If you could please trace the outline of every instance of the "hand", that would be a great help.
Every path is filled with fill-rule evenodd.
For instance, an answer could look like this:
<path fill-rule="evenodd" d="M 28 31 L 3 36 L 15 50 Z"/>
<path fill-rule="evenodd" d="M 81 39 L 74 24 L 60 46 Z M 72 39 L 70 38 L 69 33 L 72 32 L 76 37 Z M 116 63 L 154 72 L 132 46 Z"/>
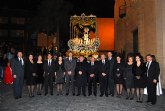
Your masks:
<path fill-rule="evenodd" d="M 68 71 L 68 75 L 71 75 L 71 71 Z"/>
<path fill-rule="evenodd" d="M 104 73 L 101 74 L 104 76 L 106 76 L 106 74 Z"/>
<path fill-rule="evenodd" d="M 82 75 L 82 71 L 79 71 L 79 74 Z"/>
<path fill-rule="evenodd" d="M 16 75 L 13 75 L 13 78 L 16 79 Z"/>
<path fill-rule="evenodd" d="M 55 75 L 56 77 L 56 73 L 55 71 Z"/>
<path fill-rule="evenodd" d="M 121 74 L 117 74 L 117 77 L 121 76 L 119 75 Z"/>
<path fill-rule="evenodd" d="M 94 74 L 90 74 L 90 77 L 94 77 Z"/>
<path fill-rule="evenodd" d="M 153 83 L 157 83 L 157 80 L 155 79 L 154 78 Z"/>
<path fill-rule="evenodd" d="M 36 76 L 36 73 L 32 73 L 32 76 Z"/>
<path fill-rule="evenodd" d="M 126 78 L 123 79 L 126 80 Z"/>
<path fill-rule="evenodd" d="M 65 71 L 64 74 L 65 76 Z"/>
<path fill-rule="evenodd" d="M 136 76 L 137 79 L 140 79 L 140 76 Z"/>

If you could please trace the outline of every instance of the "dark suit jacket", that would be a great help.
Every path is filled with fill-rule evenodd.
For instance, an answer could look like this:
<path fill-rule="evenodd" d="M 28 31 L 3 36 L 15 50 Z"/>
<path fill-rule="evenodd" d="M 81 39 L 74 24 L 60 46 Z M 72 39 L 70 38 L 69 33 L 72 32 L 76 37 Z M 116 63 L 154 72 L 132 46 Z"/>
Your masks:
<path fill-rule="evenodd" d="M 58 59 L 55 63 L 55 70 L 56 72 L 61 68 L 64 73 L 65 71 L 64 62 L 63 60 L 61 66 L 58 62 Z"/>
<path fill-rule="evenodd" d="M 97 68 L 98 64 L 95 62 L 94 61 L 94 66 L 91 66 L 91 62 L 87 64 L 87 71 L 88 75 L 93 74 L 96 76 L 98 75 L 98 66 Z"/>
<path fill-rule="evenodd" d="M 55 63 L 52 59 L 51 66 L 48 66 L 48 61 L 47 59 L 44 63 L 43 70 L 44 68 L 44 76 L 49 76 L 47 75 L 54 76 L 55 72 Z"/>
<path fill-rule="evenodd" d="M 26 60 L 25 69 L 25 78 L 28 79 L 32 77 L 33 77 L 33 73 L 37 74 L 36 73 L 37 69 L 36 63 L 32 64 L 29 60 L 27 62 Z"/>
<path fill-rule="evenodd" d="M 77 62 L 76 67 L 76 77 L 75 75 L 76 79 L 76 84 L 77 86 L 81 86 L 86 85 L 87 81 L 87 67 L 86 69 L 87 63 L 85 62 Z M 79 74 L 79 71 L 82 71 L 82 75 Z"/>
<path fill-rule="evenodd" d="M 115 61 L 113 57 L 111 60 L 108 60 L 107 58 L 108 64 L 109 69 L 108 67 L 109 70 L 108 73 L 109 74 L 109 78 L 114 78 L 114 73 L 113 68 L 114 70 L 114 65 Z"/>
<path fill-rule="evenodd" d="M 99 75 L 101 78 L 102 76 L 103 78 L 102 73 L 105 73 L 107 75 L 104 77 L 108 77 L 109 72 L 108 74 L 109 70 L 108 62 L 106 60 L 104 65 L 101 60 L 98 62 L 98 69 Z"/>
<path fill-rule="evenodd" d="M 72 61 L 70 63 L 69 58 L 67 58 L 66 60 L 65 58 L 64 65 L 66 72 L 67 75 L 69 70 L 70 72 L 71 70 L 73 76 L 75 73 L 76 64 L 76 60 L 72 58 Z"/>
<path fill-rule="evenodd" d="M 20 76 L 24 76 L 24 65 L 22 65 L 18 58 L 13 58 L 15 59 L 12 59 L 11 63 L 12 73 L 13 75 Z M 24 61 L 24 63 L 25 63 L 25 62 Z"/>
<path fill-rule="evenodd" d="M 148 79 L 152 81 L 154 79 L 156 79 L 158 81 L 159 80 L 158 77 L 160 73 L 160 68 L 158 63 L 153 61 L 152 61 L 148 70 Z"/>

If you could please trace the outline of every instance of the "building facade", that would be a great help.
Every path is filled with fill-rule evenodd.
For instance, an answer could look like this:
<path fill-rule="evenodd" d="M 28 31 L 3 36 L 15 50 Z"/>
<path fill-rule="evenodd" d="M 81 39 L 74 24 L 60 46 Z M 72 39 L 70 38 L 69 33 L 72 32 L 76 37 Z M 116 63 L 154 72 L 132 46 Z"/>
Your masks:
<path fill-rule="evenodd" d="M 144 56 L 150 53 L 156 55 L 157 60 L 160 64 L 161 71 L 160 75 L 163 88 L 165 88 L 165 44 L 162 43 L 165 43 L 165 0 L 115 0 L 115 10 L 114 14 L 115 22 L 115 50 L 118 52 L 122 50 L 123 50 L 127 53 L 135 53 L 139 52 Z"/>
<path fill-rule="evenodd" d="M 27 41 L 28 41 L 30 36 L 29 35 L 28 31 L 27 30 L 27 26 L 28 22 L 32 16 L 33 15 L 30 11 L 26 10 L 14 9 L 10 9 L 6 8 L 4 9 L 0 9 L 0 41 L 11 42 L 18 45 L 17 46 L 17 47 L 21 47 L 25 48 L 26 46 Z"/>

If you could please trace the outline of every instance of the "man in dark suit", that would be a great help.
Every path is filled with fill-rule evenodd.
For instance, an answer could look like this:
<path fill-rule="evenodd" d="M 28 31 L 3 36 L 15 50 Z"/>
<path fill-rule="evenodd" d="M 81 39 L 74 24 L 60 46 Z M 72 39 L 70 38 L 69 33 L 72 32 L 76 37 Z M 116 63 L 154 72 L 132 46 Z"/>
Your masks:
<path fill-rule="evenodd" d="M 22 97 L 22 90 L 23 86 L 24 74 L 24 61 L 22 57 L 22 51 L 18 51 L 17 54 L 17 58 L 14 58 L 11 63 L 12 72 L 14 80 L 13 87 L 14 85 L 14 95 L 15 99 L 18 99 Z"/>
<path fill-rule="evenodd" d="M 50 94 L 53 95 L 53 77 L 55 74 L 55 63 L 52 59 L 52 55 L 50 53 L 47 55 L 47 59 L 44 63 L 44 67 L 43 65 L 44 71 L 44 77 L 45 91 L 45 97 L 48 93 L 48 85 L 50 88 Z"/>
<path fill-rule="evenodd" d="M 64 65 L 66 71 L 65 75 L 66 73 L 66 96 L 70 95 L 69 94 L 70 84 L 72 87 L 72 93 L 74 97 L 75 95 L 75 84 L 74 86 L 75 79 L 74 81 L 75 71 L 76 65 L 76 61 L 77 60 L 73 59 L 72 55 L 73 56 L 72 52 L 69 52 L 69 56 L 66 60 L 65 58 Z"/>
<path fill-rule="evenodd" d="M 89 97 L 92 93 L 92 89 L 93 89 L 93 93 L 95 97 L 97 94 L 97 77 L 98 71 L 97 67 L 98 69 L 97 64 L 95 61 L 95 59 L 96 58 L 92 57 L 90 59 L 90 63 L 89 61 L 87 69 L 88 77 L 88 95 Z"/>
<path fill-rule="evenodd" d="M 115 86 L 114 81 L 113 68 L 115 60 L 114 59 L 112 56 L 112 52 L 108 52 L 107 54 L 108 58 L 107 57 L 108 65 L 109 69 L 108 67 L 109 71 L 108 72 L 109 76 L 108 80 L 109 90 L 109 96 L 110 94 L 113 98 L 114 94 L 114 88 Z"/>
<path fill-rule="evenodd" d="M 158 75 L 159 77 L 160 71 L 159 64 L 157 62 L 153 61 L 152 60 L 152 55 L 148 54 L 147 57 L 146 55 L 147 61 L 146 65 L 147 69 L 146 73 L 147 77 L 147 88 L 148 98 L 147 102 L 151 102 L 152 105 L 156 104 L 156 88 L 158 80 Z"/>
<path fill-rule="evenodd" d="M 109 68 L 108 63 L 105 59 L 105 55 L 103 53 L 101 56 L 101 59 L 98 64 L 99 75 L 100 85 L 100 93 L 101 93 L 100 97 L 101 97 L 105 94 L 106 97 L 108 97 L 108 73 L 109 69 L 107 68 Z"/>
<path fill-rule="evenodd" d="M 79 62 L 76 63 L 76 66 L 75 73 L 76 71 L 75 76 L 75 81 L 76 79 L 75 83 L 77 84 L 75 84 L 77 87 L 78 91 L 77 92 L 77 96 L 80 96 L 81 95 L 81 91 L 82 89 L 82 93 L 85 98 L 86 96 L 86 91 L 87 77 L 87 73 L 85 72 L 87 72 L 86 68 L 87 64 L 85 60 L 84 62 L 84 57 L 82 56 L 79 57 Z"/>

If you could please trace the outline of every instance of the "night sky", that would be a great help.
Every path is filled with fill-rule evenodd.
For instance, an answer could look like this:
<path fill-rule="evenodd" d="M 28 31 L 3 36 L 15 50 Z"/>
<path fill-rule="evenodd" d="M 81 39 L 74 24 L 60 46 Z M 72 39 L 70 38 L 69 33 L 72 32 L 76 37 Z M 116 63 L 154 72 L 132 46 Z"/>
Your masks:
<path fill-rule="evenodd" d="M 113 18 L 114 16 L 114 0 L 64 0 L 70 2 L 72 5 L 73 3 L 73 8 L 71 12 L 70 11 L 70 15 L 74 15 L 75 14 L 80 15 L 81 13 L 85 13 L 86 15 L 91 14 L 93 14 L 97 16 L 98 17 L 102 17 L 102 18 L 104 17 L 109 18 L 109 17 Z M 25 9 L 30 10 L 35 12 L 36 11 L 37 11 L 39 5 L 42 0 L 0 0 L 0 7 L 2 8 L 19 9 Z"/>

